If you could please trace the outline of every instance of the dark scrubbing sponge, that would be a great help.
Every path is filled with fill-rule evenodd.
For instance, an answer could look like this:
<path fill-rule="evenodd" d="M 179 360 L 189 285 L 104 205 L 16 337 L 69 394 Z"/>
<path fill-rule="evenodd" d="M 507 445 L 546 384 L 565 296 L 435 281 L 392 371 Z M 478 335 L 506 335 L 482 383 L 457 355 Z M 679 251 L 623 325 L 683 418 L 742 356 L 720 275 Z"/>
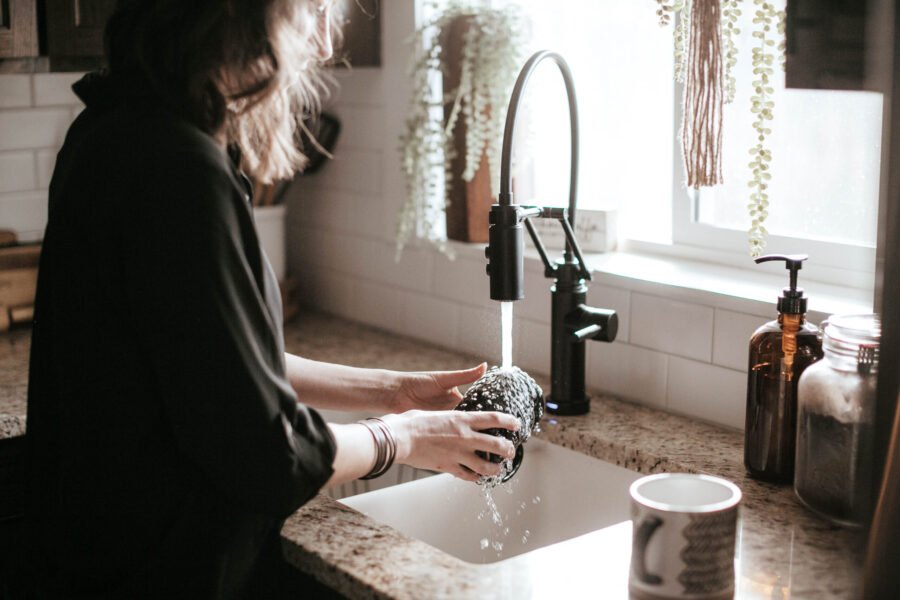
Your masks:
<path fill-rule="evenodd" d="M 465 411 L 497 411 L 511 414 L 520 420 L 520 429 L 514 432 L 504 429 L 487 429 L 485 433 L 502 436 L 510 440 L 518 448 L 512 467 L 504 481 L 514 474 L 522 460 L 522 445 L 529 437 L 542 418 L 544 410 L 544 400 L 542 390 L 529 375 L 517 367 L 507 368 L 493 367 L 469 388 L 462 402 L 455 408 Z M 487 456 L 479 451 L 479 455 L 494 462 L 502 462 L 502 457 L 494 454 Z"/>

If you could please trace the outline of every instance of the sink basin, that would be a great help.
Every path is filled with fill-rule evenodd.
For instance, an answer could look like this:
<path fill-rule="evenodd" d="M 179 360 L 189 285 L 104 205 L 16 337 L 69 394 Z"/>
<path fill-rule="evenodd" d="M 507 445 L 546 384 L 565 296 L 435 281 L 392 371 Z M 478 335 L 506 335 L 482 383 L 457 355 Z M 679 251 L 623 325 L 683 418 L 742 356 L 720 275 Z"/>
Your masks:
<path fill-rule="evenodd" d="M 386 525 L 470 563 L 494 563 L 630 520 L 628 488 L 639 474 L 538 439 L 533 439 L 526 444 L 524 460 L 518 473 L 508 483 L 495 487 L 488 495 L 496 505 L 496 514 L 490 509 L 485 490 L 480 486 L 442 474 L 342 499 L 341 502 Z"/>

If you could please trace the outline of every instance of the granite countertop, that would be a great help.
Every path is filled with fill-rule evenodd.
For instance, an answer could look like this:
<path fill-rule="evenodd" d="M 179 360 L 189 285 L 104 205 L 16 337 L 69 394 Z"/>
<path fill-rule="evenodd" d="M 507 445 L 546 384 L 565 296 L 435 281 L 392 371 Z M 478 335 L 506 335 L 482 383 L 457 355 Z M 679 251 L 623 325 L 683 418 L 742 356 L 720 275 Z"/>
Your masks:
<path fill-rule="evenodd" d="M 774 486 L 747 478 L 742 465 L 743 434 L 604 396 L 592 400 L 591 412 L 585 416 L 545 418 L 540 438 L 642 473 L 699 472 L 723 476 L 736 483 L 744 493 L 737 584 L 740 598 L 853 598 L 859 595 L 865 538 L 862 533 L 838 528 L 799 507 L 789 486 Z M 508 598 L 579 597 L 626 598 L 627 562 L 630 528 L 616 526 L 566 543 L 571 550 L 565 561 L 541 560 L 541 550 L 491 564 L 477 565 L 467 563 L 377 522 L 321 494 L 288 519 L 282 532 L 285 556 L 295 566 L 351 598 Z M 480 360 L 321 314 L 306 314 L 288 325 L 285 333 L 287 350 L 313 359 L 362 366 L 412 370 L 451 369 L 471 366 Z M 16 331 L 0 336 L 0 438 L 24 434 L 29 332 Z"/>

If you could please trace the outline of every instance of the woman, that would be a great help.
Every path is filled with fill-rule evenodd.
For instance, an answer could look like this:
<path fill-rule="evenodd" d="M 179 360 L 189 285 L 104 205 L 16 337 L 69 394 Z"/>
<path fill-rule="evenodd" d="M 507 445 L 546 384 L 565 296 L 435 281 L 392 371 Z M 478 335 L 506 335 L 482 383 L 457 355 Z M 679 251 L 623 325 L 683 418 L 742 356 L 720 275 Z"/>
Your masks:
<path fill-rule="evenodd" d="M 449 472 L 468 481 L 498 473 L 498 466 L 477 457 L 476 450 L 512 457 L 509 441 L 478 432 L 490 428 L 516 429 L 516 420 L 500 413 L 463 413 L 449 410 L 461 399 L 456 387 L 477 380 L 485 366 L 457 372 L 401 373 L 324 364 L 284 354 L 277 284 L 255 235 L 243 171 L 264 182 L 290 176 L 304 161 L 294 145 L 297 116 L 317 110 L 318 65 L 331 55 L 331 5 L 307 0 L 123 0 L 106 28 L 109 73 L 89 75 L 73 87 L 87 106 L 70 128 L 52 178 L 33 329 L 28 411 L 29 477 L 26 517 L 38 596 L 54 598 L 211 598 L 262 597 L 279 550 L 280 523 L 322 487 L 378 473 L 391 461 Z M 379 422 L 327 426 L 311 406 L 389 413 Z"/>

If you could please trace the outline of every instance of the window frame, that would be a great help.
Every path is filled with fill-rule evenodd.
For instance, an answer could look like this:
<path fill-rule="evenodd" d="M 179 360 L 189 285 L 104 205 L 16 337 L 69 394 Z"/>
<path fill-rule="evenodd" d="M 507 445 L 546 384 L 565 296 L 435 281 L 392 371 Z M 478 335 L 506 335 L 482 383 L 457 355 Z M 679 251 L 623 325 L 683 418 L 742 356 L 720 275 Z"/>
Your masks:
<path fill-rule="evenodd" d="M 671 243 L 658 243 L 620 238 L 618 247 L 624 251 L 665 255 L 751 270 L 757 268 L 749 254 L 748 232 L 706 224 L 699 221 L 699 191 L 687 188 L 684 179 L 683 153 L 680 141 L 683 84 L 673 81 L 673 108 L 675 115 L 673 122 L 673 160 L 671 202 Z M 876 247 L 873 247 L 769 234 L 764 253 L 793 254 L 808 254 L 810 258 L 804 264 L 803 280 L 809 280 L 870 291 L 874 291 L 876 272 Z"/>

